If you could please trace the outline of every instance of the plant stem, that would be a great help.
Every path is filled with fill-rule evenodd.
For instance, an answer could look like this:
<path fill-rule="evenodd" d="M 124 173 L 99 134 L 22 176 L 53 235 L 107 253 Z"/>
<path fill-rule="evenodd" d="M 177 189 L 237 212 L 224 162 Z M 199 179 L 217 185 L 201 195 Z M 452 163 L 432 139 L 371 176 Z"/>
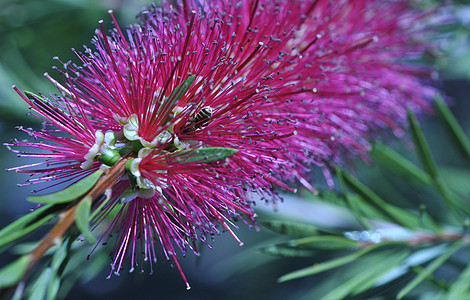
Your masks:
<path fill-rule="evenodd" d="M 120 177 L 124 174 L 126 162 L 131 158 L 129 157 L 122 157 L 118 162 L 105 173 L 92 188 L 91 190 L 82 197 L 78 199 L 64 212 L 60 214 L 60 219 L 50 231 L 46 235 L 35 249 L 27 255 L 31 258 L 30 259 L 27 269 L 23 277 L 24 278 L 18 282 L 23 282 L 25 279 L 28 273 L 51 247 L 57 244 L 70 228 L 75 221 L 75 217 L 77 206 L 89 196 L 92 200 L 92 204 L 98 200 L 105 192 L 113 186 Z M 10 290 L 16 288 L 16 285 L 8 288 L 0 289 L 0 299 Z"/>

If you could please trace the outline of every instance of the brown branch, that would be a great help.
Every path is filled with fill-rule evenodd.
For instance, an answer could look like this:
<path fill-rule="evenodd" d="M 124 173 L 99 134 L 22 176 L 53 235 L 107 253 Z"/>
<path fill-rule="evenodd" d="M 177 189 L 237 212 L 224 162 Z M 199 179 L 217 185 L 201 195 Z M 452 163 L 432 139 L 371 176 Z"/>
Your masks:
<path fill-rule="evenodd" d="M 111 188 L 120 177 L 124 174 L 126 162 L 127 162 L 129 158 L 122 158 L 111 168 L 109 170 L 106 175 L 101 177 L 92 189 L 71 207 L 66 210 L 62 215 L 61 218 L 53 228 L 49 232 L 35 249 L 29 254 L 31 257 L 27 270 L 30 270 L 44 254 L 49 249 L 57 243 L 57 239 L 61 238 L 75 221 L 75 215 L 78 204 L 89 196 L 93 202 L 95 201 L 105 193 L 107 189 Z"/>
<path fill-rule="evenodd" d="M 85 198 L 90 197 L 94 203 L 105 193 L 107 189 L 111 188 L 116 182 L 125 172 L 125 166 L 130 157 L 123 157 L 101 177 L 91 190 L 78 200 L 64 212 L 60 214 L 60 219 L 42 240 L 36 248 L 29 254 L 30 260 L 25 273 L 19 282 L 23 282 L 25 279 L 28 273 L 48 250 L 53 246 L 57 244 L 59 239 L 61 239 L 67 231 L 68 231 L 75 221 L 76 210 L 78 206 Z M 7 294 L 10 290 L 14 289 L 17 285 L 0 289 L 0 299 Z"/>

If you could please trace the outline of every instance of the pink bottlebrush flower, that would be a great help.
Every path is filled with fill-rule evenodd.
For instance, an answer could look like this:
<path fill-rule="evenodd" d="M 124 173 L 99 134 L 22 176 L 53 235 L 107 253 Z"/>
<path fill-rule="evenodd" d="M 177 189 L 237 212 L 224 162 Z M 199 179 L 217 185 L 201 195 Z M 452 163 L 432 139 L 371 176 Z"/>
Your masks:
<path fill-rule="evenodd" d="M 84 54 L 76 52 L 83 65 L 63 63 L 62 84 L 48 76 L 62 94 L 47 97 L 19 93 L 45 125 L 42 131 L 24 130 L 42 142 L 14 142 L 9 145 L 37 148 L 39 153 L 17 151 L 21 156 L 42 157 L 43 162 L 11 169 L 40 175 L 27 183 L 45 183 L 49 186 L 65 182 L 74 182 L 98 169 L 111 166 L 124 155 L 130 156 L 126 175 L 113 186 L 111 197 L 100 199 L 95 206 L 104 206 L 93 222 L 94 228 L 102 224 L 110 214 L 117 213 L 99 242 L 105 242 L 107 233 L 118 232 L 112 268 L 117 274 L 123 266 L 126 255 L 130 255 L 132 271 L 138 260 L 150 260 L 150 267 L 156 258 L 155 241 L 159 243 L 164 257 L 175 262 L 188 286 L 176 256 L 177 252 L 198 251 L 194 242 L 227 229 L 242 244 L 231 229 L 232 220 L 242 217 L 247 224 L 254 224 L 253 202 L 257 197 L 269 201 L 277 199 L 276 186 L 292 191 L 289 185 L 296 181 L 313 191 L 306 177 L 312 164 L 318 165 L 328 174 L 327 166 L 341 163 L 346 156 L 364 156 L 378 130 L 392 129 L 398 136 L 405 125 L 407 107 L 420 111 L 429 109 L 428 100 L 435 91 L 421 82 L 421 77 L 428 75 L 427 70 L 407 61 L 421 57 L 426 48 L 418 39 L 422 32 L 419 25 L 426 15 L 409 7 L 407 1 L 344 1 L 261 1 L 184 1 L 176 7 L 166 2 L 160 7 L 155 6 L 140 14 L 141 25 L 130 26 L 123 33 L 111 13 L 116 28 L 107 36 L 102 24 L 93 42 L 96 49 L 86 49 Z"/>

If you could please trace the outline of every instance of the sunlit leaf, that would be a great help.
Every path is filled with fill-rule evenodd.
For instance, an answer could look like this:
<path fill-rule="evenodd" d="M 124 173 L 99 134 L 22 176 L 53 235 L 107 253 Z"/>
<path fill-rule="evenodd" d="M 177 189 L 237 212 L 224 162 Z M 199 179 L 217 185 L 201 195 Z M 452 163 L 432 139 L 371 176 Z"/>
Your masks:
<path fill-rule="evenodd" d="M 187 91 L 189 89 L 195 78 L 195 75 L 190 75 L 186 80 L 176 87 L 160 106 L 158 108 L 156 116 L 162 115 L 166 115 L 175 107 L 182 97 Z"/>
<path fill-rule="evenodd" d="M 61 282 L 61 278 L 56 275 L 54 276 L 52 276 L 48 284 L 47 293 L 47 298 L 48 300 L 52 300 L 57 299 L 57 295 L 60 287 Z"/>
<path fill-rule="evenodd" d="M 44 195 L 36 196 L 29 196 L 28 199 L 29 201 L 37 203 L 51 203 L 53 204 L 70 202 L 75 200 L 86 194 L 96 183 L 104 172 L 101 170 L 99 170 L 86 177 L 74 184 L 60 191 L 53 193 Z"/>
<path fill-rule="evenodd" d="M 336 286 L 320 299 L 325 300 L 331 300 L 344 299 L 350 296 L 356 295 L 371 288 L 379 282 L 383 276 L 387 275 L 392 270 L 401 264 L 406 257 L 408 256 L 410 251 L 408 249 L 400 248 L 396 248 L 392 249 L 386 249 L 378 253 L 371 253 L 366 256 L 361 257 L 361 259 L 356 261 L 348 270 L 349 276 L 346 280 L 337 280 L 333 277 L 329 277 L 327 280 L 336 280 Z"/>
<path fill-rule="evenodd" d="M 358 245 L 358 242 L 344 237 L 338 236 L 312 236 L 290 241 L 288 243 L 289 246 L 296 247 L 300 247 L 319 250 L 325 250 L 332 251 L 337 250 L 356 249 Z"/>
<path fill-rule="evenodd" d="M 436 270 L 439 267 L 444 263 L 456 252 L 464 246 L 464 242 L 458 241 L 443 254 L 437 258 L 433 261 L 425 268 L 409 283 L 402 289 L 400 291 L 397 296 L 397 299 L 401 299 L 417 286 Z"/>
<path fill-rule="evenodd" d="M 90 231 L 89 220 L 91 208 L 92 200 L 90 197 L 87 197 L 80 201 L 80 202 L 77 206 L 75 220 L 77 227 L 82 233 L 90 244 L 94 244 L 95 240 L 93 236 Z"/>
<path fill-rule="evenodd" d="M 193 150 L 186 150 L 174 153 L 185 160 L 185 162 L 207 163 L 222 160 L 231 156 L 237 152 L 237 149 L 221 147 L 208 147 L 206 148 L 200 148 Z"/>
<path fill-rule="evenodd" d="M 336 268 L 350 263 L 362 256 L 378 249 L 389 247 L 407 248 L 409 244 L 398 242 L 384 242 L 379 244 L 370 246 L 362 250 L 353 253 L 348 255 L 337 258 L 324 262 L 315 264 L 315 265 L 292 272 L 284 275 L 279 278 L 277 282 L 283 282 L 316 274 Z"/>
<path fill-rule="evenodd" d="M 172 92 L 168 98 L 171 101 L 179 101 L 182 97 L 185 94 L 192 84 L 195 78 L 195 75 L 191 75 L 182 83 L 175 88 Z"/>
<path fill-rule="evenodd" d="M 32 286 L 28 299 L 31 300 L 36 300 L 45 299 L 46 297 L 46 293 L 48 286 L 48 284 L 51 278 L 51 272 L 52 274 L 51 268 L 46 268 L 36 280 Z"/>
<path fill-rule="evenodd" d="M 22 217 L 12 223 L 0 231 L 0 247 L 19 239 L 25 236 L 31 232 L 35 230 L 50 220 L 55 215 L 56 209 L 51 205 L 45 205 Z"/>
<path fill-rule="evenodd" d="M 458 277 L 453 283 L 450 288 L 448 295 L 446 297 L 447 299 L 460 300 L 468 300 L 468 296 L 470 295 L 470 264 L 468 264 L 466 268 L 462 271 Z"/>
<path fill-rule="evenodd" d="M 30 261 L 30 256 L 25 255 L 16 260 L 8 265 L 0 269 L 0 288 L 4 288 L 12 286 L 18 283 L 24 275 L 27 269 L 28 265 Z"/>

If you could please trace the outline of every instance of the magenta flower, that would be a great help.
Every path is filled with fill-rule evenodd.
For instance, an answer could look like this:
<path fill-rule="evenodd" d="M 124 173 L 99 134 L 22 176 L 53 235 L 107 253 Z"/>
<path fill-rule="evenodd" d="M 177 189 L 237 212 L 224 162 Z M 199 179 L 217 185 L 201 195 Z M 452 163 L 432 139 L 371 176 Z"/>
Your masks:
<path fill-rule="evenodd" d="M 140 15 L 141 25 L 135 25 L 122 32 L 111 13 L 116 28 L 107 36 L 102 24 L 93 42 L 96 49 L 86 49 L 84 54 L 76 52 L 82 64 L 63 63 L 62 84 L 46 75 L 58 88 L 62 95 L 37 96 L 30 93 L 20 94 L 46 126 L 40 131 L 22 129 L 41 142 L 13 142 L 10 146 L 37 148 L 38 152 L 18 152 L 21 156 L 42 157 L 41 163 L 11 169 L 39 175 L 26 184 L 47 183 L 47 187 L 66 182 L 75 182 L 100 168 L 109 168 L 122 158 L 129 159 L 126 174 L 111 189 L 111 197 L 102 197 L 94 206 L 102 208 L 92 225 L 106 228 L 99 242 L 105 242 L 113 231 L 117 233 L 112 269 L 116 274 L 122 269 L 126 255 L 130 256 L 131 271 L 142 260 L 150 260 L 150 270 L 157 257 L 156 242 L 160 245 L 164 258 L 174 261 L 189 288 L 177 258 L 177 252 L 198 251 L 194 242 L 227 230 L 242 244 L 231 229 L 233 220 L 240 219 L 250 225 L 254 224 L 253 202 L 259 198 L 271 201 L 278 199 L 276 187 L 293 191 L 297 182 L 312 190 L 307 176 L 312 164 L 319 165 L 328 176 L 328 166 L 336 164 L 351 156 L 365 156 L 370 147 L 368 141 L 389 127 L 399 136 L 405 123 L 407 106 L 416 111 L 429 109 L 428 100 L 435 90 L 423 84 L 420 78 L 428 75 L 427 70 L 409 62 L 422 56 L 426 48 L 417 38 L 422 35 L 421 22 L 426 15 L 408 7 L 407 1 L 262 1 L 248 2 L 218 1 L 185 1 L 176 7 L 166 3 L 160 8 L 155 6 Z M 113 220 L 108 224 L 106 218 L 115 214 Z"/>

